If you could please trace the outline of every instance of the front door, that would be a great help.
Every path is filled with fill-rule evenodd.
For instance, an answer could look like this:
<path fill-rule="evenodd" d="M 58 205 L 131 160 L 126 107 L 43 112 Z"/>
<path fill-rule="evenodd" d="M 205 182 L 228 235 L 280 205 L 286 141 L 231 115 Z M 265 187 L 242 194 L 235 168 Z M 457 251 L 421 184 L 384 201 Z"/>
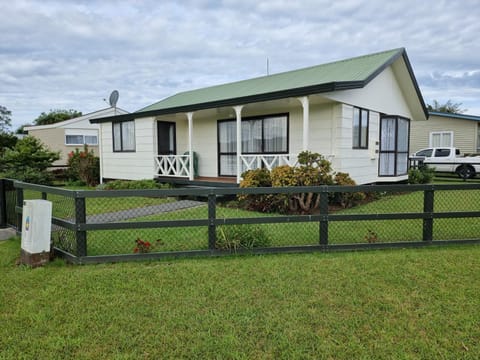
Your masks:
<path fill-rule="evenodd" d="M 159 121 L 157 124 L 158 153 L 158 155 L 176 155 L 176 124 L 172 122 Z"/>
<path fill-rule="evenodd" d="M 408 158 L 409 136 L 409 121 L 408 119 L 396 116 L 382 116 L 380 123 L 380 141 L 379 176 L 397 176 L 406 175 L 408 171 Z"/>

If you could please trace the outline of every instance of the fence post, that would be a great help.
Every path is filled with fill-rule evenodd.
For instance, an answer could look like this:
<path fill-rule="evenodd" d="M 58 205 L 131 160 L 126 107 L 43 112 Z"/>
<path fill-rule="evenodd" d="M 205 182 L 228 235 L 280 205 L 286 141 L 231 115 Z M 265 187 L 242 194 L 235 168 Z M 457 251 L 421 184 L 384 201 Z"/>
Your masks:
<path fill-rule="evenodd" d="M 423 219 L 423 241 L 433 241 L 433 223 L 434 201 L 434 190 L 433 185 L 432 187 L 424 191 L 424 201 L 423 212 L 428 216 Z"/>
<path fill-rule="evenodd" d="M 0 179 L 0 228 L 6 228 L 7 226 L 7 216 L 6 211 L 7 213 L 6 200 L 6 192 L 5 179 Z"/>
<path fill-rule="evenodd" d="M 76 227 L 75 234 L 77 246 L 77 256 L 80 257 L 87 256 L 87 234 L 85 230 L 79 230 L 80 226 L 81 225 L 86 223 L 86 213 L 85 198 L 78 196 L 78 191 L 75 194 L 75 223 Z"/>
<path fill-rule="evenodd" d="M 16 188 L 16 207 L 22 209 L 23 209 L 24 196 L 24 192 L 23 188 Z M 19 210 L 18 213 L 16 208 L 15 211 L 17 213 L 16 218 L 17 222 L 16 224 L 17 232 L 19 235 L 22 231 L 22 219 L 23 213 Z"/>
<path fill-rule="evenodd" d="M 319 194 L 320 198 L 319 209 L 321 218 L 319 228 L 320 245 L 326 248 L 328 245 L 328 238 L 329 234 L 328 227 L 329 226 L 328 221 L 328 190 L 321 190 L 323 191 Z"/>
<path fill-rule="evenodd" d="M 208 244 L 209 250 L 215 250 L 216 244 L 216 227 L 215 223 L 216 217 L 216 197 L 215 193 L 210 193 L 212 194 L 208 194 L 208 218 L 209 222 L 208 229 Z"/>

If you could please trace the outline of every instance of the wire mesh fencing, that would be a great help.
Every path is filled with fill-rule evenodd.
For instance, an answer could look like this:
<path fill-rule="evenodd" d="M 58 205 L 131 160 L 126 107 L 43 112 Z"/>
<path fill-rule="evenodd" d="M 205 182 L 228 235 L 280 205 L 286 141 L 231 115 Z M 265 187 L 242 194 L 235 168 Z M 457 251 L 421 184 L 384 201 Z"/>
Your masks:
<path fill-rule="evenodd" d="M 213 255 L 240 252 L 262 252 L 331 250 L 349 248 L 353 249 L 426 245 L 445 242 L 480 242 L 480 184 L 452 185 L 410 185 L 328 186 L 293 188 L 213 188 L 154 190 L 75 191 L 57 189 L 16 182 L 16 189 L 22 189 L 21 199 L 46 199 L 53 203 L 52 243 L 56 251 L 76 262 L 95 262 L 150 258 L 165 256 Z"/>

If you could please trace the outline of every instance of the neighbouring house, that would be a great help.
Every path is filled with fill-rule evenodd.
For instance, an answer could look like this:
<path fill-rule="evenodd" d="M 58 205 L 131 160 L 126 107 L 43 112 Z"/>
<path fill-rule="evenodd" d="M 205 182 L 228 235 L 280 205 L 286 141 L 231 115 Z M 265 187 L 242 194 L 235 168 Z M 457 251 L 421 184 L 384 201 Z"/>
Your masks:
<path fill-rule="evenodd" d="M 93 150 L 94 154 L 99 156 L 99 146 L 98 125 L 90 123 L 90 119 L 97 117 L 121 115 L 129 113 L 119 108 L 110 107 L 105 109 L 100 110 L 71 119 L 56 123 L 47 125 L 28 126 L 23 129 L 28 132 L 28 135 L 36 137 L 51 150 L 56 151 L 60 151 L 60 159 L 52 164 L 55 166 L 63 166 L 67 165 L 68 159 L 68 153 L 77 149 L 82 150 L 85 144 L 88 145 L 89 150 Z"/>
<path fill-rule="evenodd" d="M 456 147 L 463 153 L 480 153 L 480 116 L 447 113 L 430 111 L 428 121 L 424 122 L 412 122 L 411 126 L 410 147 L 410 152 L 413 153 L 423 148 L 434 147 Z"/>
<path fill-rule="evenodd" d="M 261 167 L 270 168 L 284 164 L 295 165 L 297 154 L 304 150 L 320 153 L 330 160 L 335 171 L 348 172 L 358 184 L 407 180 L 410 122 L 427 120 L 428 114 L 405 49 L 400 48 L 322 65 L 179 93 L 130 114 L 92 119 L 92 123 L 100 125 L 101 150 L 103 178 L 120 179 L 132 179 L 156 178 L 162 181 L 197 184 L 204 180 L 216 180 L 218 184 L 231 182 L 240 183 L 242 171 Z"/>

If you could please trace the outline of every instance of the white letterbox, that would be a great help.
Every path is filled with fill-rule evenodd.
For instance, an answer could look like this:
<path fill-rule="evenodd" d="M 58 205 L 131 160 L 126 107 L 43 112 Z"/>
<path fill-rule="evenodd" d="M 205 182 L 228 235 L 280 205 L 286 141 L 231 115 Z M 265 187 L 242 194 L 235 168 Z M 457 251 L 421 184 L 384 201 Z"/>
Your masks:
<path fill-rule="evenodd" d="M 52 202 L 45 200 L 25 200 L 23 205 L 22 228 L 21 249 L 22 247 L 21 258 L 21 262 L 28 265 L 37 266 L 47 262 L 49 258 L 50 248 L 51 227 L 52 207 Z"/>

